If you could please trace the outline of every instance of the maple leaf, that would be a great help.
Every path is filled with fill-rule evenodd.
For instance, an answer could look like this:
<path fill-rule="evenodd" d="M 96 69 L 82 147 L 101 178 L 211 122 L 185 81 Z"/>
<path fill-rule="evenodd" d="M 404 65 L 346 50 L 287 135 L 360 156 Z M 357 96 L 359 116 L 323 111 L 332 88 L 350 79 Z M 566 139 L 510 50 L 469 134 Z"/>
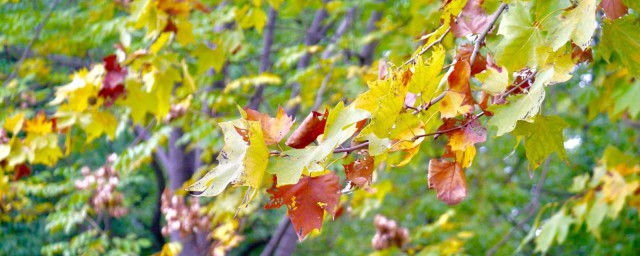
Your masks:
<path fill-rule="evenodd" d="M 372 82 L 368 82 L 369 90 L 357 97 L 354 103 L 357 108 L 365 110 L 372 114 L 371 121 L 362 131 L 359 135 L 364 136 L 370 133 L 374 133 L 378 138 L 386 138 L 396 119 L 403 107 L 406 94 L 409 86 L 401 81 L 401 74 L 390 74 L 394 76 L 383 80 L 377 80 Z"/>
<path fill-rule="evenodd" d="M 343 164 L 347 180 L 359 187 L 363 187 L 366 185 L 371 184 L 373 171 L 375 167 L 374 164 L 374 158 L 370 156 L 366 155 L 361 159 L 355 160 L 354 162 L 344 165 Z"/>
<path fill-rule="evenodd" d="M 542 252 L 544 255 L 555 240 L 560 244 L 563 243 L 567 236 L 569 230 L 569 226 L 574 222 L 574 218 L 565 214 L 565 210 L 564 208 L 555 214 L 541 226 L 539 235 L 537 235 L 536 239 L 536 243 L 535 252 Z"/>
<path fill-rule="evenodd" d="M 489 17 L 486 12 L 481 6 L 483 0 L 469 0 L 461 12 L 460 16 L 452 26 L 452 30 L 453 34 L 457 37 L 464 37 L 469 35 L 474 34 L 480 33 L 485 30 L 488 25 Z"/>
<path fill-rule="evenodd" d="M 582 49 L 589 47 L 589 44 L 596 28 L 596 0 L 581 0 L 576 2 L 576 4 L 566 9 L 564 13 L 559 18 L 559 22 L 553 23 L 555 26 L 551 29 L 550 38 L 550 42 L 553 52 L 557 50 L 570 40 L 571 40 Z"/>
<path fill-rule="evenodd" d="M 519 70 L 526 66 L 534 67 L 539 65 L 546 57 L 547 52 L 544 47 L 545 39 L 541 30 L 532 19 L 530 11 L 530 7 L 523 3 L 519 3 L 510 6 L 509 11 L 503 15 L 497 34 L 503 36 L 496 48 L 496 60 L 499 65 L 504 66 L 509 70 Z"/>
<path fill-rule="evenodd" d="M 247 120 L 252 121 L 259 121 L 261 125 L 266 145 L 272 145 L 278 143 L 290 130 L 294 122 L 292 117 L 286 114 L 283 108 L 279 106 L 278 112 L 275 118 L 270 118 L 267 114 L 263 114 L 257 111 L 248 108 L 244 108 L 247 114 Z"/>
<path fill-rule="evenodd" d="M 440 108 L 439 108 L 442 118 L 451 118 L 455 117 L 459 114 L 463 115 L 472 112 L 472 106 L 464 104 L 465 96 L 464 94 L 456 92 L 447 92 L 444 97 L 440 104 Z"/>
<path fill-rule="evenodd" d="M 640 76 L 640 47 L 640 41 L 637 39 L 640 38 L 640 31 L 635 18 L 630 16 L 626 16 L 611 22 L 603 22 L 602 31 L 602 41 L 597 47 L 597 49 L 605 60 L 610 63 L 612 54 L 615 53 L 622 65 L 632 74 L 636 76 Z"/>
<path fill-rule="evenodd" d="M 509 84 L 508 79 L 509 81 L 509 74 L 505 67 L 501 68 L 487 67 L 487 69 L 480 73 L 475 76 L 482 84 L 481 90 L 490 94 L 494 96 L 499 94 L 505 91 L 505 90 Z"/>
<path fill-rule="evenodd" d="M 318 136 L 324 133 L 326 121 L 329 114 L 328 108 L 324 114 L 314 111 L 311 112 L 303 121 L 288 139 L 285 143 L 288 146 L 299 149 L 303 148 L 315 141 Z"/>
<path fill-rule="evenodd" d="M 464 98 L 463 105 L 467 105 L 472 106 L 475 102 L 470 89 L 469 80 L 471 73 L 471 68 L 468 62 L 460 59 L 455 63 L 453 71 L 449 75 L 447 79 L 449 86 L 449 92 L 455 92 L 463 94 Z"/>
<path fill-rule="evenodd" d="M 441 71 L 443 67 L 445 59 L 445 54 L 444 47 L 438 45 L 434 47 L 431 57 L 425 61 L 423 61 L 422 56 L 418 56 L 414 65 L 413 74 L 412 78 L 410 82 L 408 91 L 416 94 L 420 93 L 424 97 L 430 99 L 434 97 L 434 94 L 437 90 L 441 79 L 438 75 Z"/>
<path fill-rule="evenodd" d="M 467 187 L 465 175 L 463 169 L 458 163 L 449 161 L 444 159 L 431 159 L 429 163 L 428 182 L 430 189 L 435 189 L 437 193 L 437 198 L 449 205 L 454 205 L 460 203 L 467 195 Z"/>
<path fill-rule="evenodd" d="M 259 122 L 238 119 L 231 121 L 223 122 L 219 124 L 223 132 L 225 144 L 217 159 L 219 163 L 215 168 L 211 170 L 199 180 L 187 188 L 188 191 L 202 192 L 197 196 L 215 196 L 219 194 L 231 183 L 240 186 L 248 186 L 254 188 L 249 200 L 253 198 L 260 187 L 267 166 L 269 155 L 268 149 L 264 141 L 262 130 Z M 249 142 L 245 142 L 244 137 L 237 133 L 237 128 L 246 130 Z"/>
<path fill-rule="evenodd" d="M 30 120 L 26 120 L 24 126 L 24 131 L 28 133 L 39 135 L 45 135 L 50 133 L 53 132 L 53 123 L 50 121 L 48 121 L 44 113 L 45 112 L 39 112 L 34 118 Z"/>
<path fill-rule="evenodd" d="M 104 69 L 105 67 L 106 73 L 102 85 L 97 95 L 105 99 L 104 105 L 107 107 L 111 106 L 119 96 L 125 92 L 124 82 L 127 74 L 127 70 L 122 67 L 117 63 L 117 59 L 116 55 L 109 55 L 103 59 Z"/>
<path fill-rule="evenodd" d="M 461 129 L 456 130 L 448 134 L 450 138 L 449 143 L 451 150 L 455 151 L 466 150 L 469 146 L 486 141 L 486 130 L 480 123 L 477 118 L 473 118 Z"/>
<path fill-rule="evenodd" d="M 527 94 L 509 96 L 507 104 L 491 106 L 487 109 L 495 114 L 488 122 L 488 126 L 493 126 L 498 127 L 497 136 L 501 136 L 505 133 L 512 131 L 516 126 L 516 122 L 519 120 L 528 120 L 536 115 L 539 111 L 541 104 L 545 97 L 545 86 L 550 81 L 553 76 L 554 72 L 553 68 L 542 71 L 543 72 L 537 74 L 535 81 Z"/>
<path fill-rule="evenodd" d="M 471 70 L 470 75 L 473 76 L 485 70 L 487 66 L 491 66 L 493 63 L 490 62 L 490 55 L 484 56 L 478 51 L 475 61 L 471 65 Z M 472 54 L 474 50 L 474 46 L 470 44 L 464 44 L 457 49 L 456 54 L 456 59 L 459 61 L 465 61 L 469 63 Z"/>
<path fill-rule="evenodd" d="M 623 0 L 602 0 L 602 1 L 599 6 L 599 7 L 603 9 L 605 14 L 607 18 L 614 20 L 619 18 L 623 16 L 628 13 L 628 7 L 621 1 Z"/>
<path fill-rule="evenodd" d="M 564 145 L 563 131 L 568 125 L 563 119 L 557 116 L 536 116 L 532 123 L 524 121 L 519 121 L 512 134 L 523 138 L 525 143 L 526 155 L 530 163 L 531 169 L 536 169 L 548 156 L 554 152 L 558 153 L 561 159 L 566 160 L 566 155 Z"/>
<path fill-rule="evenodd" d="M 271 195 L 269 201 L 265 206 L 265 209 L 270 209 L 279 208 L 284 205 L 287 206 L 287 213 L 301 242 L 306 237 L 308 233 L 316 229 L 321 230 L 325 211 L 334 216 L 340 197 L 340 190 L 339 177 L 330 171 L 329 173 L 316 177 L 304 176 L 294 185 L 277 186 L 277 178 L 274 177 L 273 186 L 266 191 Z"/>

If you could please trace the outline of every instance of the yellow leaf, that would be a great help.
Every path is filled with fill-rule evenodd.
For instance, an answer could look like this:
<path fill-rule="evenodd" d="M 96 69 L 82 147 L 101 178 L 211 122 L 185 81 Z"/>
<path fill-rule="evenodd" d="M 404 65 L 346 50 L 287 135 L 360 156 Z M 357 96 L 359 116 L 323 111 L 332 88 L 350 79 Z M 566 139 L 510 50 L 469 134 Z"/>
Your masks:
<path fill-rule="evenodd" d="M 11 117 L 6 119 L 4 124 L 3 126 L 5 130 L 10 131 L 14 134 L 14 136 L 18 133 L 19 133 L 23 126 L 25 113 L 22 111 L 16 114 L 15 114 Z"/>
<path fill-rule="evenodd" d="M 465 95 L 461 93 L 449 91 L 445 96 L 441 102 L 440 106 L 441 118 L 451 118 L 455 117 L 459 114 L 465 114 L 471 112 L 471 106 L 467 105 L 462 105 Z"/>
<path fill-rule="evenodd" d="M 81 123 L 83 129 L 87 134 L 87 138 L 86 142 L 87 144 L 99 137 L 103 134 L 105 134 L 112 140 L 114 139 L 116 130 L 118 123 L 117 118 L 110 113 L 98 111 L 97 110 L 83 116 Z"/>

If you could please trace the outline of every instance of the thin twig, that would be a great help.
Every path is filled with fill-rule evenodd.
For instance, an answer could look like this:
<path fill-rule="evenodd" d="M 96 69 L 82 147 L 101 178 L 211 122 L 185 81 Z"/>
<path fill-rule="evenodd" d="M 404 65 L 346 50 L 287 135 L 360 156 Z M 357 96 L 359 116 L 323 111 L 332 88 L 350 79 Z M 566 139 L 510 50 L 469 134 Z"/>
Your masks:
<path fill-rule="evenodd" d="M 499 17 L 502 13 L 507 7 L 508 6 L 506 3 L 502 3 L 494 14 L 491 20 L 485 29 L 480 35 L 477 39 L 474 45 L 474 47 L 470 60 L 469 65 L 473 65 L 479 51 L 481 45 L 485 39 L 489 32 L 497 21 Z"/>
<path fill-rule="evenodd" d="M 52 13 L 58 4 L 61 0 L 54 0 L 51 5 L 49 10 L 41 22 L 36 26 L 34 35 L 24 50 L 22 55 L 14 67 L 13 71 L 7 78 L 2 85 L 4 86 L 8 85 L 8 83 L 16 77 L 21 66 L 25 60 L 32 48 L 35 42 L 39 37 L 44 26 L 52 14 Z"/>
<path fill-rule="evenodd" d="M 538 209 L 540 205 L 539 201 L 542 188 L 543 185 L 550 166 L 550 156 L 545 161 L 543 169 L 541 173 L 540 178 L 534 188 L 531 201 L 527 207 L 527 215 L 517 223 L 517 225 L 511 228 L 508 234 L 506 235 L 485 254 L 489 256 L 495 254 L 499 248 L 503 245 L 514 235 L 516 230 L 520 229 L 534 216 Z"/>
<path fill-rule="evenodd" d="M 448 28 L 440 38 L 430 44 L 426 47 L 421 50 L 416 56 L 414 56 L 405 62 L 400 66 L 398 68 L 408 65 L 414 62 L 417 58 L 425 53 L 430 49 L 437 44 L 441 43 L 442 41 L 450 31 L 451 29 L 452 28 Z"/>

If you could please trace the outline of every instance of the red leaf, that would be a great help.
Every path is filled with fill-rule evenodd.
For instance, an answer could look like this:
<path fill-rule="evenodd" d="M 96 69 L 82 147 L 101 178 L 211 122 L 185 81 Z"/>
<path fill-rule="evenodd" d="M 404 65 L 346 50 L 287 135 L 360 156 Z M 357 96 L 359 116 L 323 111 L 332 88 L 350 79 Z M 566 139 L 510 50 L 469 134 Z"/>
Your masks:
<path fill-rule="evenodd" d="M 471 34 L 476 34 L 480 33 L 485 30 L 488 25 L 489 17 L 486 12 L 481 6 L 481 0 L 469 0 L 465 6 L 455 24 L 452 24 L 452 30 L 453 34 L 457 37 L 464 37 Z"/>
<path fill-rule="evenodd" d="M 275 118 L 272 118 L 266 114 L 261 113 L 257 111 L 248 108 L 244 108 L 247 114 L 247 120 L 252 121 L 260 121 L 266 145 L 272 145 L 278 143 L 290 130 L 294 122 L 292 117 L 286 114 L 283 108 L 280 106 L 278 112 Z"/>
<path fill-rule="evenodd" d="M 288 139 L 285 143 L 287 145 L 294 148 L 300 149 L 305 147 L 311 143 L 320 135 L 324 133 L 325 126 L 327 118 L 329 114 L 327 109 L 324 114 L 314 111 L 309 114 Z"/>
<path fill-rule="evenodd" d="M 515 89 L 514 90 L 511 94 L 520 94 L 525 92 L 525 90 L 529 88 L 535 81 L 534 71 L 530 69 L 523 69 L 518 72 L 518 73 L 514 75 L 514 80 L 513 84 L 508 86 L 506 90 L 506 91 L 510 91 L 511 89 L 515 88 L 516 85 L 520 85 L 519 88 Z M 523 80 L 528 79 L 528 82 Z"/>
<path fill-rule="evenodd" d="M 453 162 L 443 159 L 431 159 L 429 163 L 428 182 L 430 189 L 435 189 L 437 193 L 437 198 L 449 205 L 454 205 L 460 203 L 467 195 L 467 187 L 465 175 L 463 170 L 458 163 Z"/>
<path fill-rule="evenodd" d="M 266 191 L 271 195 L 269 202 L 265 205 L 265 209 L 274 209 L 286 205 L 288 214 L 300 240 L 304 239 L 308 233 L 316 229 L 321 230 L 325 210 L 333 216 L 336 211 L 340 196 L 340 186 L 338 176 L 333 173 L 329 173 L 324 175 L 316 177 L 303 176 L 296 185 L 288 185 L 277 187 L 277 182 L 274 175 L 274 185 Z"/>
<path fill-rule="evenodd" d="M 368 184 L 371 184 L 373 171 L 375 167 L 373 162 L 375 162 L 373 157 L 367 155 L 363 158 L 355 161 L 346 165 L 343 165 L 345 171 L 346 177 L 350 182 L 359 187 L 363 187 Z"/>
<path fill-rule="evenodd" d="M 15 166 L 14 172 L 14 180 L 19 180 L 23 177 L 28 177 L 30 176 L 32 172 L 30 166 L 27 166 L 29 165 L 22 163 L 24 164 L 19 164 Z"/>
<path fill-rule="evenodd" d="M 613 20 L 617 19 L 627 14 L 628 12 L 628 8 L 627 6 L 623 4 L 622 0 L 602 0 L 602 1 L 599 6 L 599 7 L 603 9 L 606 16 L 607 17 Z"/>
<path fill-rule="evenodd" d="M 116 55 L 109 55 L 103 59 L 103 63 L 106 71 L 107 71 L 101 88 L 98 94 L 98 96 L 105 99 L 105 106 L 108 107 L 112 105 L 119 96 L 125 92 L 124 83 L 127 74 L 127 70 L 123 68 L 118 64 L 116 59 Z"/>

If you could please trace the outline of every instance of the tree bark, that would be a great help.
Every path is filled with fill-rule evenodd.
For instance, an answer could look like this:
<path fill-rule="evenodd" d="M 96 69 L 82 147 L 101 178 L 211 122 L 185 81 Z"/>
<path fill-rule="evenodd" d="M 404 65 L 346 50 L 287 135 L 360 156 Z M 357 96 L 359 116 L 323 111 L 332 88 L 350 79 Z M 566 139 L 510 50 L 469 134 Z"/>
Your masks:
<path fill-rule="evenodd" d="M 269 70 L 271 63 L 270 59 L 270 55 L 273 39 L 275 28 L 277 13 L 274 8 L 270 8 L 268 15 L 268 18 L 264 36 L 264 40 L 262 53 L 260 61 L 259 73 L 263 73 Z M 261 84 L 256 87 L 256 90 L 253 96 L 250 100 L 248 105 L 250 109 L 258 110 L 260 103 L 261 103 L 264 89 L 264 85 Z"/>
<path fill-rule="evenodd" d="M 361 65 L 371 65 L 373 62 L 375 50 L 379 42 L 380 41 L 376 39 L 365 45 L 362 49 L 359 55 L 361 61 Z M 367 32 L 370 33 L 377 29 L 376 24 L 382 17 L 382 13 L 378 11 L 372 11 L 370 18 L 367 25 Z"/>
<path fill-rule="evenodd" d="M 313 22 L 307 31 L 306 35 L 303 42 L 305 46 L 311 46 L 316 44 L 323 38 L 328 27 L 324 27 L 322 24 L 328 15 L 327 11 L 323 6 L 320 10 L 316 11 Z M 297 66 L 298 72 L 302 71 L 308 67 L 311 58 L 311 54 L 305 52 L 298 62 Z M 299 96 L 301 88 L 299 87 L 301 86 L 298 82 L 294 82 L 292 85 L 291 99 L 294 99 Z M 294 116 L 296 115 L 299 109 L 300 104 L 296 103 L 288 112 L 289 115 Z"/>

